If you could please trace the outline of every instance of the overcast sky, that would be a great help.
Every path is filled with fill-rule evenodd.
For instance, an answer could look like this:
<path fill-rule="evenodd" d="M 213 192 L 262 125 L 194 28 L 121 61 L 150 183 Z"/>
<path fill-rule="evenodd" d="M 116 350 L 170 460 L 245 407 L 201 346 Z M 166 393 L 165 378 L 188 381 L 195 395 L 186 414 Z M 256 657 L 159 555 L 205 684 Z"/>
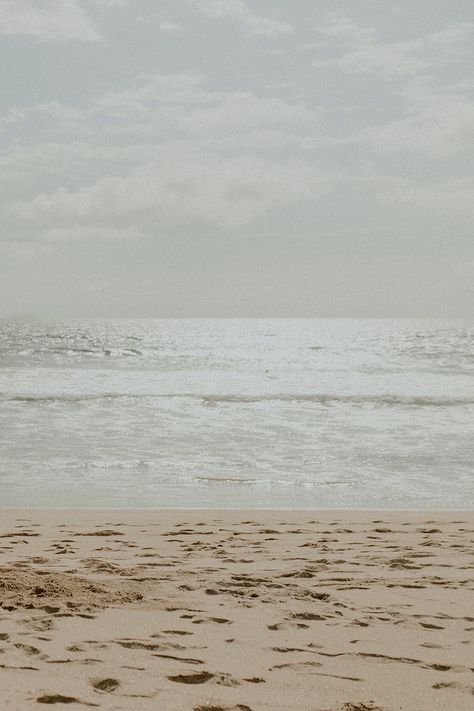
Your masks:
<path fill-rule="evenodd" d="M 0 315 L 77 316 L 474 316 L 474 116 L 473 89 L 474 5 L 469 0 L 0 0 Z"/>

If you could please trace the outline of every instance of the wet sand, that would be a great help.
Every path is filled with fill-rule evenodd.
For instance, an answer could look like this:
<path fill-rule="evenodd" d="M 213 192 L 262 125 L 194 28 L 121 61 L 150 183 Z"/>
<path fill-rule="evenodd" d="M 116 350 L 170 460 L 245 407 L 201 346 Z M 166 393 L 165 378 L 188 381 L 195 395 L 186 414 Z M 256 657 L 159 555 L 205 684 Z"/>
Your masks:
<path fill-rule="evenodd" d="M 19 710 L 54 705 L 58 708 L 94 707 L 106 710 L 221 711 L 420 711 L 473 709 L 474 699 L 474 513 L 235 511 L 72 511 L 0 510 L 0 708 Z"/>

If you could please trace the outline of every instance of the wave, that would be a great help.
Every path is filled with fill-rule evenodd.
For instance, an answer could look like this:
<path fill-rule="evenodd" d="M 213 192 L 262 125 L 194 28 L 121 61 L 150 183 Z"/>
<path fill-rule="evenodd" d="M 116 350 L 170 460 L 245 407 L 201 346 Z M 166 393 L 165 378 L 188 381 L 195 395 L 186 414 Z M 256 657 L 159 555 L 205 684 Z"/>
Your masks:
<path fill-rule="evenodd" d="M 227 485 L 250 486 L 265 486 L 272 487 L 276 485 L 280 486 L 308 488 L 327 487 L 353 487 L 357 485 L 355 481 L 349 480 L 325 480 L 319 481 L 309 480 L 277 479 L 268 477 L 259 479 L 224 476 L 219 477 L 215 476 L 197 476 L 193 478 L 197 484 L 212 485 Z"/>
<path fill-rule="evenodd" d="M 141 399 L 144 395 L 116 393 L 88 394 L 69 395 L 67 394 L 40 394 L 36 395 L 0 393 L 0 402 L 8 402 L 31 403 L 43 404 L 54 403 L 78 403 L 90 401 L 113 400 L 129 398 L 134 399 Z"/>
<path fill-rule="evenodd" d="M 266 480 L 258 479 L 248 479 L 236 477 L 223 477 L 201 476 L 197 476 L 193 478 L 195 482 L 205 484 L 220 484 L 243 485 L 257 485 L 262 483 L 266 483 Z"/>
<path fill-rule="evenodd" d="M 70 394 L 22 394 L 0 393 L 0 402 L 11 402 L 41 404 L 56 403 L 78 403 L 92 401 L 123 400 L 176 399 L 195 399 L 208 406 L 216 406 L 222 404 L 255 404 L 269 402 L 298 403 L 308 403 L 325 405 L 338 404 L 351 404 L 356 406 L 371 405 L 382 407 L 396 406 L 415 407 L 450 407 L 474 405 L 474 396 L 468 397 L 436 397 L 419 395 L 377 394 L 355 394 L 351 395 L 319 393 L 308 394 L 300 393 L 260 394 L 209 394 L 187 393 L 115 393 Z"/>
<path fill-rule="evenodd" d="M 382 406 L 398 405 L 403 406 L 458 406 L 474 404 L 474 397 L 463 398 L 449 397 L 409 396 L 392 394 L 370 395 L 312 394 L 270 394 L 266 395 L 214 395 L 200 396 L 204 404 L 215 405 L 222 403 L 236 403 L 249 404 L 268 401 L 295 402 L 306 402 L 318 404 L 345 403 L 357 405 L 372 404 Z"/>

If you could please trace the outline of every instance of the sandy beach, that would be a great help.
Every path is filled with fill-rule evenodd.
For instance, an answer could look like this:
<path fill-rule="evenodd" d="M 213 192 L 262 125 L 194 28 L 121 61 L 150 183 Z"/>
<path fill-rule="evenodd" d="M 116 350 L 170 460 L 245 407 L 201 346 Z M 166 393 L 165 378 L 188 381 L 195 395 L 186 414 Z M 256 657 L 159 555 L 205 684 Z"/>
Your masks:
<path fill-rule="evenodd" d="M 272 511 L 149 511 L 13 510 L 0 512 L 0 708 L 22 710 L 47 705 L 167 711 L 370 711 L 472 710 L 474 688 L 473 513 L 431 513 Z"/>

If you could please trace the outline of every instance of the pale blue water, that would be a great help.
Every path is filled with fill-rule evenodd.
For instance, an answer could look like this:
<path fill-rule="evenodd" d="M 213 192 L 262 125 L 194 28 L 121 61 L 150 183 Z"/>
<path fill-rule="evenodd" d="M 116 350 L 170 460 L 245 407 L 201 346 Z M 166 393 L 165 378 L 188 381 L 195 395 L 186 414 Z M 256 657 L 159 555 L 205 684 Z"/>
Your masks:
<path fill-rule="evenodd" d="M 474 503 L 474 324 L 460 321 L 348 320 L 103 320 L 99 321 L 0 322 L 0 506 L 324 508 L 472 508 Z"/>

